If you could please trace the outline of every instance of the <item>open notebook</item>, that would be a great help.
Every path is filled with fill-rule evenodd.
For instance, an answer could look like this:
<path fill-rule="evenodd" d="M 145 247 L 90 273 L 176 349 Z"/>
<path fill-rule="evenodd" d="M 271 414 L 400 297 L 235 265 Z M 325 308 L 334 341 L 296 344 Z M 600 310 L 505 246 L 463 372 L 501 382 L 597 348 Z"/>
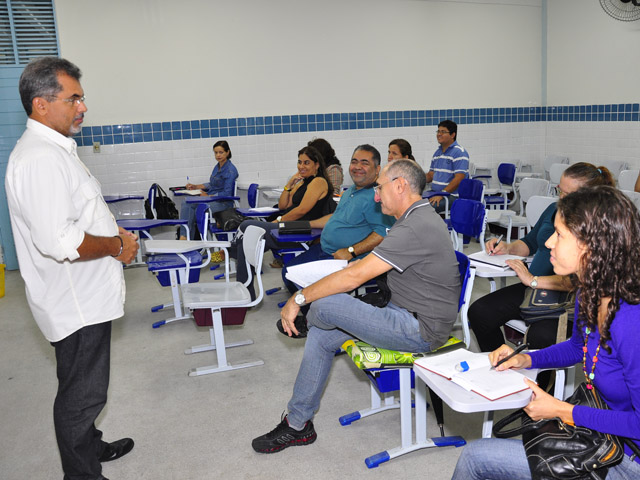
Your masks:
<path fill-rule="evenodd" d="M 414 364 L 448 379 L 465 389 L 471 391 L 492 401 L 523 391 L 529 388 L 524 381 L 525 375 L 513 370 L 497 371 L 492 369 L 487 354 L 473 353 L 463 349 L 459 349 L 439 355 L 417 359 Z M 463 362 L 467 362 L 468 370 L 461 372 L 455 368 Z"/>
<path fill-rule="evenodd" d="M 468 255 L 469 260 L 476 263 L 487 267 L 494 268 L 500 270 L 506 270 L 510 268 L 506 263 L 507 260 L 526 260 L 526 257 L 513 255 L 490 255 L 482 251 L 481 251 Z"/>

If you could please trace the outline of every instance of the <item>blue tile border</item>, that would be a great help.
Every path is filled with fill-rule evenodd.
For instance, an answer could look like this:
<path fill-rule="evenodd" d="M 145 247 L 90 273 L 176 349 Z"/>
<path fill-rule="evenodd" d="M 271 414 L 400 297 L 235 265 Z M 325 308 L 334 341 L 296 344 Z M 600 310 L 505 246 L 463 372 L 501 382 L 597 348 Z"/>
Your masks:
<path fill-rule="evenodd" d="M 601 122 L 640 121 L 640 104 L 636 103 L 618 104 L 533 107 L 514 107 L 424 110 L 384 111 L 279 115 L 275 116 L 245 117 L 180 121 L 93 126 L 86 126 L 74 137 L 79 146 L 91 146 L 95 140 L 104 145 L 153 142 L 174 140 L 307 132 L 407 127 L 435 126 L 444 119 L 451 119 L 460 124 L 525 123 L 531 122 L 560 121 Z"/>

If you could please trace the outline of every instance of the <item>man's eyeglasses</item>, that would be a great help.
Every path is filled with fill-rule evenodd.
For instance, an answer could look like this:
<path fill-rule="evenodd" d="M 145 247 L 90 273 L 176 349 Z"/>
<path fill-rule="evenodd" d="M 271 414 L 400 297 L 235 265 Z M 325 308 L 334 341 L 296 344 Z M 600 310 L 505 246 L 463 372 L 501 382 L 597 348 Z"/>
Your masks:
<path fill-rule="evenodd" d="M 66 99 L 56 97 L 54 96 L 49 97 L 49 101 L 53 101 L 58 100 L 65 102 L 71 105 L 80 105 L 81 103 L 85 103 L 86 98 L 87 97 L 83 95 L 82 97 L 75 96 L 70 98 L 64 98 Z"/>
<path fill-rule="evenodd" d="M 399 177 L 395 177 L 388 182 L 374 186 L 374 193 L 378 195 L 380 195 L 381 188 L 385 185 L 391 183 L 401 177 L 397 176 Z"/>
<path fill-rule="evenodd" d="M 445 134 L 450 134 L 450 132 L 446 130 L 437 130 L 436 134 L 447 135 Z"/>

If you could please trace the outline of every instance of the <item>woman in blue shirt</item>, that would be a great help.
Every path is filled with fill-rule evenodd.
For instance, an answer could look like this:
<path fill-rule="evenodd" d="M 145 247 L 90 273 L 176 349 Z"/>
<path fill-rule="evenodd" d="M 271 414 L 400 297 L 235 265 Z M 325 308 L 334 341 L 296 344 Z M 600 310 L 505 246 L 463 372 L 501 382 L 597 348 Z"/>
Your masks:
<path fill-rule="evenodd" d="M 484 296 L 472 304 L 468 313 L 469 321 L 481 351 L 485 352 L 494 350 L 504 343 L 504 337 L 500 327 L 510 320 L 520 318 L 520 307 L 527 287 L 564 291 L 571 291 L 574 287 L 568 277 L 553 274 L 553 268 L 549 258 L 549 249 L 545 247 L 545 242 L 553 232 L 553 220 L 556 210 L 556 205 L 552 203 L 543 213 L 531 231 L 523 238 L 511 243 L 504 241 L 496 246 L 496 238 L 489 240 L 486 244 L 486 251 L 498 255 L 508 254 L 523 256 L 533 256 L 533 261 L 528 268 L 524 262 L 516 260 L 508 261 L 509 265 L 516 273 L 521 282 L 506 287 Z M 565 170 L 557 188 L 560 198 L 584 186 L 615 185 L 612 175 L 605 167 L 597 167 L 588 163 L 581 162 L 572 165 Z M 543 348 L 555 343 L 558 320 L 539 321 L 531 325 L 526 335 L 531 348 Z"/>
<path fill-rule="evenodd" d="M 228 142 L 224 140 L 220 140 L 214 144 L 213 150 L 217 163 L 212 172 L 208 183 L 200 184 L 195 184 L 187 183 L 186 188 L 190 190 L 194 190 L 198 189 L 202 190 L 201 196 L 234 196 L 235 183 L 239 173 L 230 160 L 232 155 Z M 183 202 L 181 209 L 180 219 L 188 219 L 188 224 L 191 240 L 195 237 L 196 221 L 195 214 L 198 204 Z M 234 205 L 232 200 L 210 202 L 209 206 L 212 213 L 218 212 L 233 207 Z"/>
<path fill-rule="evenodd" d="M 532 400 L 524 409 L 533 420 L 559 418 L 564 422 L 631 439 L 640 448 L 640 351 L 637 347 L 637 340 L 640 336 L 640 228 L 640 215 L 631 201 L 620 191 L 611 187 L 602 186 L 582 189 L 559 200 L 554 225 L 556 232 L 546 241 L 554 271 L 557 275 L 575 275 L 579 289 L 572 337 L 566 341 L 541 350 L 518 355 L 499 366 L 497 370 L 528 368 L 562 368 L 582 362 L 586 383 L 594 385 L 611 410 L 577 406 L 552 397 L 531 381 L 525 380 L 533 392 Z M 522 440 L 500 439 L 482 439 L 467 446 L 460 457 L 453 476 L 454 480 L 468 479 L 515 480 L 531 478 Z M 609 469 L 606 479 L 640 479 L 640 458 L 635 457 L 629 446 L 625 445 L 625 454 L 621 463 Z M 514 351 L 511 347 L 503 345 L 489 356 L 493 365 Z"/>

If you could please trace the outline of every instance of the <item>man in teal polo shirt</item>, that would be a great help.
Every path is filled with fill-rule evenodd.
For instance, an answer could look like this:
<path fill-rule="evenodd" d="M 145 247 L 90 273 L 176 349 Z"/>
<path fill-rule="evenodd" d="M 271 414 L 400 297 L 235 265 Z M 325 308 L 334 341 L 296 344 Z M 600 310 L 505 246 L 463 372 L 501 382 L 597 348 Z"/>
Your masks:
<path fill-rule="evenodd" d="M 297 265 L 322 259 L 344 259 L 349 260 L 362 257 L 374 249 L 384 238 L 388 229 L 392 227 L 395 221 L 393 217 L 382 213 L 380 206 L 374 199 L 374 188 L 380 169 L 381 154 L 374 146 L 364 144 L 357 147 L 353 153 L 349 169 L 349 173 L 354 184 L 342 194 L 341 199 L 334 213 L 310 222 L 312 228 L 323 228 L 320 244 L 314 245 L 306 252 L 292 259 L 286 266 Z M 283 281 L 291 293 L 297 292 L 297 287 L 284 277 L 288 268 L 284 267 L 282 274 Z"/>

